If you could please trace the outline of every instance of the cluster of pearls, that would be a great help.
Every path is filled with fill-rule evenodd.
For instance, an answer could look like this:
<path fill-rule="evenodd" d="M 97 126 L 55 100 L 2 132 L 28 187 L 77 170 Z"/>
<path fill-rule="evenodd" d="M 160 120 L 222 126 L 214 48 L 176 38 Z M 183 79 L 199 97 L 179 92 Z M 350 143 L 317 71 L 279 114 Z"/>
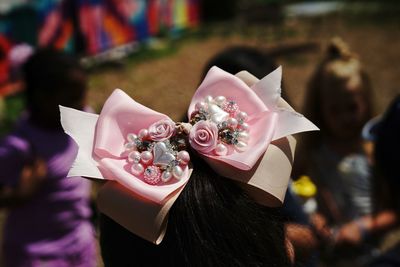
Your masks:
<path fill-rule="evenodd" d="M 147 129 L 141 129 L 138 134 L 129 133 L 127 136 L 127 141 L 124 146 L 125 150 L 128 154 L 128 162 L 132 164 L 130 170 L 132 174 L 143 179 L 147 183 L 151 185 L 156 185 L 162 182 L 166 183 L 173 178 L 179 180 L 183 177 L 184 171 L 190 160 L 189 153 L 183 149 L 182 145 L 186 142 L 176 135 L 172 137 L 173 143 L 169 140 L 161 141 L 157 141 L 151 140 Z"/>
<path fill-rule="evenodd" d="M 218 96 L 214 98 L 211 96 L 206 96 L 204 100 L 195 104 L 195 111 L 191 116 L 190 124 L 194 124 L 199 121 L 204 120 L 208 120 L 214 122 L 218 128 L 218 143 L 214 151 L 215 154 L 220 156 L 228 154 L 229 150 L 228 146 L 232 145 L 236 151 L 241 152 L 245 151 L 247 148 L 247 144 L 249 137 L 249 126 L 247 122 L 248 116 L 246 112 L 240 110 L 239 107 L 235 101 L 229 100 L 224 96 Z"/>

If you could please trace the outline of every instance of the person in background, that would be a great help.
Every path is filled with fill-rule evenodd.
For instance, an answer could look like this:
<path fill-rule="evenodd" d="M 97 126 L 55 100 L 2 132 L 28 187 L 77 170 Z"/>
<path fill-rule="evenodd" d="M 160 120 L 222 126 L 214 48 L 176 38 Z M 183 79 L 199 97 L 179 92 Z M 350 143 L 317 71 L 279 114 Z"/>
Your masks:
<path fill-rule="evenodd" d="M 208 60 L 203 69 L 201 80 L 204 78 L 207 72 L 212 66 L 216 66 L 232 74 L 235 74 L 245 69 L 259 79 L 263 78 L 267 74 L 275 70 L 278 66 L 273 58 L 266 53 L 261 51 L 256 48 L 247 46 L 233 46 L 227 48 L 216 54 L 212 58 Z M 288 100 L 285 90 L 282 90 L 282 98 Z M 282 83 L 282 89 L 284 86 Z M 289 103 L 291 101 L 286 101 Z"/>
<path fill-rule="evenodd" d="M 74 141 L 65 134 L 61 126 L 58 105 L 70 106 L 81 110 L 85 108 L 86 88 L 86 75 L 77 60 L 61 52 L 48 48 L 43 48 L 34 53 L 24 65 L 22 73 L 24 80 L 27 111 L 18 122 L 14 130 L 0 141 L 0 207 L 8 208 L 8 216 L 6 220 L 2 245 L 5 267 L 36 266 L 78 266 L 87 267 L 96 266 L 96 247 L 93 227 L 89 220 L 91 213 L 89 205 L 90 181 L 78 177 L 66 178 L 67 173 L 77 153 L 77 147 Z"/>
<path fill-rule="evenodd" d="M 364 228 L 366 232 L 383 232 L 381 230 L 396 229 L 394 239 L 384 252 L 370 263 L 369 267 L 383 267 L 400 266 L 400 240 L 399 236 L 400 222 L 400 199 L 398 193 L 400 186 L 400 174 L 398 168 L 400 161 L 398 154 L 400 147 L 400 143 L 399 139 L 400 133 L 400 95 L 397 95 L 386 111 L 381 120 L 378 121 L 376 127 L 374 155 L 374 171 L 373 186 L 374 203 L 374 214 L 368 218 L 364 218 Z"/>
<path fill-rule="evenodd" d="M 315 223 L 318 228 L 325 229 L 326 236 L 323 238 L 328 242 L 334 242 L 338 227 L 357 218 L 371 213 L 370 182 L 370 171 L 367 158 L 363 150 L 361 132 L 363 126 L 373 115 L 372 90 L 369 78 L 357 57 L 349 49 L 346 43 L 341 38 L 333 38 L 329 44 L 325 57 L 317 67 L 309 82 L 303 107 L 305 116 L 309 117 L 320 128 L 319 132 L 305 134 L 303 139 L 299 142 L 299 146 L 293 172 L 294 177 L 305 175 L 309 176 L 316 185 L 318 190 L 317 199 L 319 216 Z M 343 256 L 334 258 L 341 260 Z M 345 255 L 347 250 L 343 250 Z"/>
<path fill-rule="evenodd" d="M 10 63 L 10 79 L 12 82 L 16 82 L 22 79 L 23 78 L 22 67 L 23 65 L 27 60 L 34 52 L 34 48 L 28 44 L 22 43 L 15 45 L 10 49 L 8 56 L 8 59 Z"/>
<path fill-rule="evenodd" d="M 286 194 L 284 204 L 282 210 L 282 214 L 285 221 L 285 231 L 288 239 L 293 246 L 296 265 L 307 266 L 314 266 L 316 259 L 315 251 L 318 245 L 318 241 L 313 229 L 308 215 L 304 212 L 301 204 L 297 196 L 289 189 Z M 263 78 L 267 74 L 275 70 L 278 66 L 274 58 L 267 53 L 259 50 L 253 47 L 243 46 L 233 46 L 225 49 L 213 56 L 206 64 L 203 70 L 202 78 L 212 66 L 216 66 L 232 74 L 235 74 L 243 70 L 247 70 L 259 79 Z M 282 81 L 282 96 L 289 104 L 290 102 L 287 95 Z"/>
<path fill-rule="evenodd" d="M 299 155 L 303 155 L 295 163 L 295 175 L 308 174 L 316 184 L 319 191 L 319 203 L 320 211 L 331 225 L 339 225 L 355 218 L 371 212 L 368 163 L 362 147 L 361 128 L 372 117 L 373 109 L 371 94 L 372 89 L 367 75 L 362 68 L 359 60 L 349 50 L 347 46 L 341 39 L 334 38 L 328 47 L 326 57 L 317 68 L 310 81 L 306 95 L 304 106 L 304 113 L 311 118 L 322 131 L 307 134 L 297 150 Z"/>
<path fill-rule="evenodd" d="M 367 239 L 372 237 L 378 239 L 380 244 L 380 256 L 375 259 L 373 259 L 370 266 L 400 266 L 400 239 L 398 234 L 400 227 L 399 223 L 400 209 L 399 199 L 397 196 L 397 190 L 400 184 L 397 177 L 399 176 L 396 167 L 399 162 L 396 152 L 400 147 L 399 141 L 397 140 L 400 135 L 400 96 L 397 96 L 390 105 L 384 115 L 373 118 L 363 127 L 363 138 L 369 142 L 370 161 L 374 170 L 373 174 L 372 185 L 373 205 L 374 211 L 372 214 L 361 217 L 342 226 L 338 231 L 337 240 L 338 243 L 347 243 L 355 246 L 359 246 Z"/>

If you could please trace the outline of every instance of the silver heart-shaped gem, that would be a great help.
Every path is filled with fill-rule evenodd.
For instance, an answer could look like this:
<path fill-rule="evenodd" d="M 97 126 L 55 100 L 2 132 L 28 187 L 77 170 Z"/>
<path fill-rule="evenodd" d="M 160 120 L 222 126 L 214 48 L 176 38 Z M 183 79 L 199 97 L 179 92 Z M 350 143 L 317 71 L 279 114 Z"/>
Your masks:
<path fill-rule="evenodd" d="M 164 142 L 159 142 L 155 144 L 153 150 L 154 157 L 153 162 L 154 164 L 160 166 L 164 166 L 168 165 L 171 161 L 175 160 L 175 156 L 169 152 Z"/>
<path fill-rule="evenodd" d="M 217 124 L 221 123 L 229 117 L 229 114 L 223 110 L 218 106 L 215 104 L 209 104 L 208 108 L 209 118 L 211 121 Z"/>

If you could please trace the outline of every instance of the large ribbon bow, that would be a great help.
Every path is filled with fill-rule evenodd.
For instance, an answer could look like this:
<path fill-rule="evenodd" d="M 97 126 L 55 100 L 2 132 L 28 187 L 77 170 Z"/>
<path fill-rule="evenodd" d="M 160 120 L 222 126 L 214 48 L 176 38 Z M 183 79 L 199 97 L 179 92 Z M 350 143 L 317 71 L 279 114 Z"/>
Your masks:
<path fill-rule="evenodd" d="M 132 232 L 156 244 L 161 242 L 165 233 L 168 212 L 188 181 L 193 170 L 188 162 L 188 154 L 178 149 L 180 139 L 171 136 L 181 135 L 176 132 L 175 125 L 169 117 L 148 108 L 136 102 L 117 88 L 105 103 L 100 115 L 88 113 L 61 106 L 61 122 L 65 132 L 75 140 L 79 147 L 76 159 L 67 176 L 79 176 L 117 181 L 106 183 L 99 192 L 98 199 L 99 209 Z M 182 131 L 188 131 L 190 145 L 205 159 L 216 172 L 225 177 L 239 181 L 254 199 L 264 205 L 274 206 L 283 202 L 293 160 L 295 141 L 290 135 L 304 131 L 319 130 L 316 126 L 291 108 L 281 97 L 281 66 L 260 81 L 247 72 L 241 72 L 234 76 L 216 67 L 212 67 L 195 93 L 189 106 L 188 113 L 192 127 L 182 127 Z"/>

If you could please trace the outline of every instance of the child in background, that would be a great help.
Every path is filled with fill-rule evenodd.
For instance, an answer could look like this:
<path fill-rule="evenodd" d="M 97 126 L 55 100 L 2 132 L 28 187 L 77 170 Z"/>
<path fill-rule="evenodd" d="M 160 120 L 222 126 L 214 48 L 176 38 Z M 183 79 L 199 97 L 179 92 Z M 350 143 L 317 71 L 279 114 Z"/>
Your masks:
<path fill-rule="evenodd" d="M 319 210 L 326 218 L 330 224 L 337 225 L 347 222 L 357 217 L 370 213 L 369 171 L 367 159 L 362 148 L 361 128 L 372 116 L 371 89 L 369 78 L 363 70 L 359 61 L 349 50 L 346 44 L 340 39 L 336 38 L 332 40 L 328 48 L 326 57 L 317 68 L 309 84 L 304 105 L 304 114 L 313 120 L 321 128 L 321 132 L 307 133 L 297 152 L 294 174 L 296 177 L 305 174 L 311 177 L 318 187 L 318 202 Z"/>
<path fill-rule="evenodd" d="M 324 233 L 328 234 L 324 238 L 333 242 L 336 234 L 335 230 L 343 224 L 370 213 L 371 209 L 370 186 L 370 172 L 367 158 L 364 153 L 361 132 L 363 126 L 372 116 L 371 86 L 369 79 L 357 57 L 350 51 L 346 43 L 338 38 L 334 38 L 329 45 L 325 57 L 316 69 L 308 85 L 304 106 L 304 115 L 312 119 L 321 130 L 317 132 L 304 134 L 304 139 L 300 141 L 294 168 L 293 177 L 299 177 L 303 175 L 309 176 L 316 185 L 318 190 L 317 199 L 319 213 L 314 223 L 317 229 L 333 229 Z M 345 256 L 336 257 L 328 251 L 327 256 L 341 261 Z M 353 251 L 344 250 L 344 254 L 350 252 L 350 257 L 354 257 Z"/>
<path fill-rule="evenodd" d="M 50 49 L 44 49 L 38 51 L 29 58 L 23 69 L 26 91 L 27 114 L 21 118 L 14 131 L 3 139 L 0 143 L 0 206 L 9 209 L 4 231 L 3 251 L 5 267 L 32 266 L 96 266 L 96 248 L 93 228 L 89 220 L 91 213 L 89 205 L 90 181 L 76 177 L 65 178 L 77 152 L 77 147 L 73 140 L 65 134 L 60 124 L 58 105 L 65 105 L 84 110 L 86 91 L 86 75 L 76 60 L 60 52 Z"/>

